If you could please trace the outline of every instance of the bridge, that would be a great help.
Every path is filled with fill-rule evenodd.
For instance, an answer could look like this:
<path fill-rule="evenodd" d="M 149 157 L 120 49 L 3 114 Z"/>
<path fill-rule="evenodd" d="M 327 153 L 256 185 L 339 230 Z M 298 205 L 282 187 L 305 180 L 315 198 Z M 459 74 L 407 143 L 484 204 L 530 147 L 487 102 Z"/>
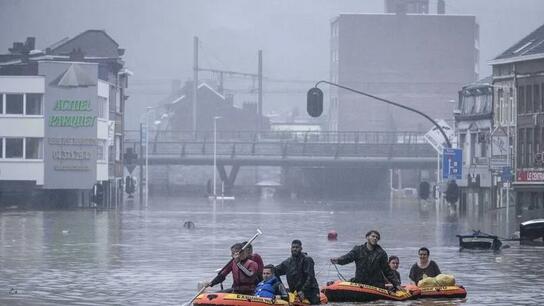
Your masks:
<path fill-rule="evenodd" d="M 411 132 L 359 132 L 271 131 L 257 133 L 253 131 L 232 132 L 218 131 L 216 135 L 215 154 L 217 169 L 220 178 L 224 183 L 228 193 L 231 189 L 241 166 L 276 166 L 285 170 L 296 167 L 307 169 L 327 169 L 323 175 L 330 175 L 332 180 L 336 182 L 339 178 L 334 178 L 334 171 L 340 172 L 346 177 L 368 176 L 380 182 L 388 179 L 386 169 L 435 169 L 437 155 L 433 148 L 425 142 L 421 133 Z M 190 131 L 155 131 L 149 136 L 148 162 L 150 166 L 157 165 L 214 166 L 214 138 L 213 131 L 199 132 L 194 134 Z M 139 131 L 127 131 L 125 135 L 125 148 L 132 148 L 139 156 L 134 164 L 145 165 L 145 135 Z M 359 169 L 367 174 L 353 173 L 353 169 Z M 226 170 L 226 166 L 231 166 L 229 174 Z M 308 176 L 316 176 L 314 172 Z"/>
<path fill-rule="evenodd" d="M 273 132 L 231 132 L 217 131 L 216 158 L 218 165 L 261 166 L 343 167 L 353 167 L 373 165 L 391 168 L 433 168 L 436 164 L 436 152 L 424 140 L 421 133 L 411 132 L 311 132 L 305 131 Z M 158 131 L 151 134 L 149 139 L 148 164 L 153 165 L 213 165 L 214 151 L 214 141 L 213 132 L 208 131 L 195 133 L 182 131 Z M 140 152 L 140 146 L 144 146 L 145 142 L 139 131 L 126 131 L 125 148 L 132 148 L 136 153 Z M 144 156 L 140 156 L 136 163 L 145 163 Z"/>

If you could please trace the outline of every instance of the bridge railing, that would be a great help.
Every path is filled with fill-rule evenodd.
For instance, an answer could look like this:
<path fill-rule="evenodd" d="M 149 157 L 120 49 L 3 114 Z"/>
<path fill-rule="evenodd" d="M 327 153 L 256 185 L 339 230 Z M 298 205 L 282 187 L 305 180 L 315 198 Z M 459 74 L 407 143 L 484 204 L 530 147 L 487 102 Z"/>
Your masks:
<path fill-rule="evenodd" d="M 355 143 L 378 144 L 422 144 L 426 143 L 423 137 L 423 133 L 407 131 L 408 132 L 374 132 L 348 131 L 340 132 L 318 131 L 264 131 L 260 133 L 253 131 L 217 131 L 217 141 L 237 141 L 257 143 L 268 142 L 321 143 Z M 212 131 L 198 131 L 194 133 L 190 131 L 161 130 L 157 131 L 151 130 L 149 137 L 149 141 L 166 142 L 213 142 L 214 136 Z M 124 132 L 126 142 L 138 142 L 140 138 L 140 130 L 128 130 Z"/>

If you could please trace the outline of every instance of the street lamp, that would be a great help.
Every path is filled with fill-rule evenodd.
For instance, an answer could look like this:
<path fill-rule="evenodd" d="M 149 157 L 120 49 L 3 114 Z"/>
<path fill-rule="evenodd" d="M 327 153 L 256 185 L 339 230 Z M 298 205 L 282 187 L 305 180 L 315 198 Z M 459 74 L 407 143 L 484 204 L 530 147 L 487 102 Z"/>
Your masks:
<path fill-rule="evenodd" d="M 159 106 L 152 107 L 147 105 L 145 115 L 145 207 L 149 206 L 148 205 L 149 197 L 149 130 L 150 132 L 149 123 L 149 117 L 151 110 L 155 111 Z M 153 122 L 154 125 L 157 126 L 161 124 L 161 120 L 167 118 L 169 114 L 162 114 L 160 119 Z"/>

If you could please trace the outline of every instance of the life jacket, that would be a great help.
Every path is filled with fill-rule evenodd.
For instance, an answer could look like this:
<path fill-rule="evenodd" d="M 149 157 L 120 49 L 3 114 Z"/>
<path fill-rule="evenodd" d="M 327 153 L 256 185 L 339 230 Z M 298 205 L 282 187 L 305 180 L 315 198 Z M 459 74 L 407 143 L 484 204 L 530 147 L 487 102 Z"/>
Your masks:
<path fill-rule="evenodd" d="M 261 281 L 257 286 L 255 295 L 260 297 L 269 298 L 273 298 L 275 295 L 275 291 L 274 284 L 279 281 L 278 280 L 275 276 L 270 279 L 266 281 Z"/>

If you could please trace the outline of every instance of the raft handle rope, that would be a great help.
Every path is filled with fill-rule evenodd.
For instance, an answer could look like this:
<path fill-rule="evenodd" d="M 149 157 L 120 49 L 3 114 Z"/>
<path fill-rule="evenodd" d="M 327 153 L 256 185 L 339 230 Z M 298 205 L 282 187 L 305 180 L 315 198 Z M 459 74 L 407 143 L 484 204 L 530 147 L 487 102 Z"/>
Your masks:
<path fill-rule="evenodd" d="M 338 276 L 341 280 L 346 281 L 346 279 L 341 273 L 338 268 L 336 263 L 332 263 L 335 268 L 337 272 L 337 274 Z"/>

